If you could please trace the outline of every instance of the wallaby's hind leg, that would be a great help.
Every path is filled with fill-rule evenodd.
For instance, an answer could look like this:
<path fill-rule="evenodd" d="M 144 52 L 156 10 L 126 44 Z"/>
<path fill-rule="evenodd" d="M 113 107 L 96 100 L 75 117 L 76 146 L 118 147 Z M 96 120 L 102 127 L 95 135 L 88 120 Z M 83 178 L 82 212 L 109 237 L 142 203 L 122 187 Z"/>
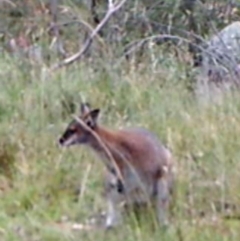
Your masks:
<path fill-rule="evenodd" d="M 157 180 L 157 198 L 156 202 L 158 219 L 161 225 L 166 226 L 168 225 L 169 219 L 168 221 L 168 216 L 170 197 L 170 192 L 168 183 L 167 179 L 163 177 Z"/>

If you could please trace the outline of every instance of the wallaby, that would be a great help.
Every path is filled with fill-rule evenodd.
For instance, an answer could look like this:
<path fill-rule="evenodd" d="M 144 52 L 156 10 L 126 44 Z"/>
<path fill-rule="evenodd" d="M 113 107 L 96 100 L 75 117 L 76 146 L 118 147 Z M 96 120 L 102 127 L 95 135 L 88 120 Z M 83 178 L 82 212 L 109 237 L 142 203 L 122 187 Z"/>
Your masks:
<path fill-rule="evenodd" d="M 81 105 L 81 111 L 80 116 L 71 122 L 62 136 L 59 140 L 60 145 L 65 147 L 78 144 L 84 144 L 92 149 L 103 159 L 107 161 L 107 171 L 105 183 L 105 191 L 108 205 L 105 224 L 106 228 L 115 227 L 121 220 L 120 203 L 124 201 L 129 204 L 144 203 L 155 200 L 159 224 L 168 225 L 168 210 L 174 178 L 174 162 L 171 152 L 164 146 L 160 143 L 156 136 L 149 131 L 143 128 L 128 128 L 120 130 L 111 130 L 98 124 L 98 120 L 100 109 L 91 109 L 88 103 L 81 104 Z M 114 166 L 102 143 L 106 147 L 115 163 Z M 101 140 L 95 138 L 96 134 Z M 117 173 L 120 173 L 121 179 Z"/>

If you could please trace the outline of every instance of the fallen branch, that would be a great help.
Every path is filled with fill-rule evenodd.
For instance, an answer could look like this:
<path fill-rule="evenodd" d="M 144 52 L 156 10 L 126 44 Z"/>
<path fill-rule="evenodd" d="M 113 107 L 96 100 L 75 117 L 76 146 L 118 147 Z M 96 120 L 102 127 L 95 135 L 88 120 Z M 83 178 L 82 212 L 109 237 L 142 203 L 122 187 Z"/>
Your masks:
<path fill-rule="evenodd" d="M 118 3 L 114 3 L 110 0 L 108 2 L 108 10 L 106 14 L 99 24 L 97 26 L 92 32 L 88 39 L 86 41 L 81 49 L 75 54 L 67 58 L 61 62 L 56 64 L 51 67 L 51 70 L 54 70 L 70 64 L 80 59 L 87 51 L 91 45 L 93 40 L 95 37 L 106 24 L 114 13 L 118 11 L 127 1 L 128 0 L 122 0 Z"/>

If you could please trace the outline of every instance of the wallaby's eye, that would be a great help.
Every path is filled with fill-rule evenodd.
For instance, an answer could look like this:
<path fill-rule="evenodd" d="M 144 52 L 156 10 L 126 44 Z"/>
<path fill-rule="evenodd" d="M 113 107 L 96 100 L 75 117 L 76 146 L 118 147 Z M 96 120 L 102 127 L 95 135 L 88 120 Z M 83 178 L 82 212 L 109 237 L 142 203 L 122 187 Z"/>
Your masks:
<path fill-rule="evenodd" d="M 92 127 L 92 123 L 89 119 L 86 123 L 87 126 Z"/>

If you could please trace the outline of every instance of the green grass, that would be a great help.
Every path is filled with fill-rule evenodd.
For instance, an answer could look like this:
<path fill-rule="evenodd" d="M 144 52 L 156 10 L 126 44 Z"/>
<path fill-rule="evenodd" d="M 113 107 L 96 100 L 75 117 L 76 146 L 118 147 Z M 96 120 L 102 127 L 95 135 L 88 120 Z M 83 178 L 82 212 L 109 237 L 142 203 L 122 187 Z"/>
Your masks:
<path fill-rule="evenodd" d="M 0 76 L 1 80 L 0 99 L 0 241 L 35 240 L 59 241 L 74 240 L 124 240 L 128 241 L 139 240 L 190 240 L 208 241 L 238 240 L 240 234 L 239 221 L 232 218 L 226 219 L 226 215 L 235 216 L 240 215 L 240 164 L 239 160 L 240 128 L 240 101 L 237 94 L 225 97 L 222 105 L 211 104 L 202 106 L 191 93 L 187 91 L 183 65 L 177 64 L 171 59 L 161 63 L 161 69 L 155 74 L 146 63 L 142 69 L 134 70 L 130 68 L 113 70 L 105 68 L 95 71 L 88 65 L 73 66 L 49 74 L 43 68 L 26 66 L 8 57 L 1 57 L 0 62 Z M 101 108 L 101 122 L 112 128 L 127 126 L 144 126 L 157 133 L 162 141 L 170 147 L 178 163 L 177 190 L 171 224 L 168 230 L 162 230 L 154 227 L 154 219 L 150 213 L 143 213 L 141 221 L 137 222 L 133 215 L 125 217 L 125 224 L 114 231 L 107 233 L 98 230 L 89 232 L 85 231 L 76 231 L 66 228 L 61 228 L 59 223 L 73 222 L 83 222 L 93 214 L 105 209 L 105 203 L 101 195 L 102 189 L 102 176 L 104 169 L 101 162 L 95 158 L 89 150 L 81 147 L 74 147 L 67 149 L 60 149 L 57 144 L 57 140 L 70 120 L 73 108 L 77 114 L 81 98 L 90 101 L 93 106 Z M 80 196 L 76 193 L 82 183 L 86 190 Z M 5 173 L 6 162 L 11 166 Z M 228 205 L 229 211 L 224 207 Z"/>

